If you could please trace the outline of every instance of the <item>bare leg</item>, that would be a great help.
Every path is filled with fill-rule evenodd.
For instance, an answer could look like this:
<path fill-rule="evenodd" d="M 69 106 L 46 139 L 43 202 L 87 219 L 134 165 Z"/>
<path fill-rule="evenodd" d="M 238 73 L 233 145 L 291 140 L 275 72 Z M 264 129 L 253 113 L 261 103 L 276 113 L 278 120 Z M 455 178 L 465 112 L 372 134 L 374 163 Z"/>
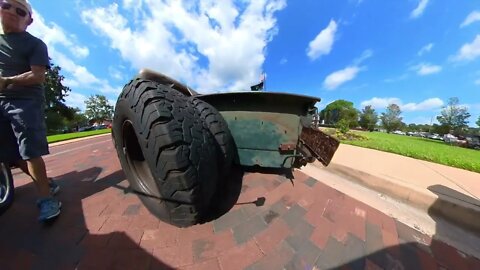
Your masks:
<path fill-rule="evenodd" d="M 23 160 L 20 160 L 16 162 L 15 165 L 22 170 L 25 174 L 29 175 L 32 179 L 32 180 L 36 181 L 34 180 L 29 171 L 27 161 Z M 48 175 L 47 177 L 50 182 L 53 179 L 48 178 Z"/>
<path fill-rule="evenodd" d="M 30 176 L 31 176 L 29 172 L 27 162 L 24 160 L 18 160 L 15 165 L 19 167 L 24 173 Z"/>
<path fill-rule="evenodd" d="M 35 182 L 37 186 L 37 187 L 40 197 L 48 197 L 50 196 L 49 185 L 49 181 L 47 177 L 45 164 L 43 158 L 41 157 L 37 157 L 39 158 L 34 158 L 26 161 L 26 162 L 28 169 L 29 174 Z M 22 168 L 21 164 L 19 168 Z"/>

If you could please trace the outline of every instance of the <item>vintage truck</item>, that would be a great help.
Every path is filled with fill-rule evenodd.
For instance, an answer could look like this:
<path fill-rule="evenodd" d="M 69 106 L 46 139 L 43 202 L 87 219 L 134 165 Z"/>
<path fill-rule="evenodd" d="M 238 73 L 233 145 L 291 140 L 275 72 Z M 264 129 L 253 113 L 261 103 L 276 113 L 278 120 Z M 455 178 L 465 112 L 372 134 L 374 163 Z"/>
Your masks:
<path fill-rule="evenodd" d="M 339 145 L 338 141 L 319 131 L 316 127 L 314 116 L 318 114 L 315 104 L 321 100 L 319 98 L 283 93 L 248 91 L 202 95 L 174 79 L 144 68 L 125 86 L 116 103 L 112 129 L 112 136 L 117 154 L 131 188 L 139 197 L 149 211 L 161 220 L 179 227 L 185 227 L 203 222 L 217 202 L 214 198 L 228 186 L 232 166 L 247 168 L 262 168 L 292 170 L 318 160 L 327 167 Z M 0 214 L 7 209 L 13 201 L 14 188 L 10 165 L 0 157 Z M 6 136 L 3 140 L 12 140 L 10 133 L 1 133 Z M 7 123 L 0 123 L 6 128 L 10 128 Z"/>
<path fill-rule="evenodd" d="M 202 95 L 174 79 L 150 70 L 144 69 L 125 86 L 116 103 L 112 129 L 112 136 L 120 163 L 130 185 L 130 189 L 136 193 L 149 211 L 161 220 L 179 227 L 190 226 L 204 221 L 218 201 L 214 199 L 229 185 L 230 172 L 233 166 L 245 168 L 262 168 L 292 170 L 318 160 L 326 166 L 330 163 L 339 143 L 316 128 L 314 116 L 318 114 L 315 104 L 321 100 L 319 98 L 283 93 L 245 91 Z M 13 200 L 14 189 L 10 167 L 0 156 L 0 213 L 6 210 Z M 12 134 L 4 132 L 2 140 L 12 140 Z M 8 123 L 0 123 L 8 129 Z"/>
<path fill-rule="evenodd" d="M 232 166 L 268 168 L 280 168 L 291 170 L 298 168 L 316 160 L 328 165 L 339 145 L 338 141 L 321 132 L 316 128 L 311 128 L 312 118 L 317 112 L 315 105 L 321 99 L 313 97 L 283 93 L 249 91 L 211 94 L 202 95 L 172 78 L 144 68 L 125 86 L 116 103 L 113 122 L 112 135 L 120 163 L 131 187 L 149 211 L 161 220 L 179 227 L 191 226 L 202 221 L 212 208 L 213 199 L 228 183 L 229 173 Z"/>

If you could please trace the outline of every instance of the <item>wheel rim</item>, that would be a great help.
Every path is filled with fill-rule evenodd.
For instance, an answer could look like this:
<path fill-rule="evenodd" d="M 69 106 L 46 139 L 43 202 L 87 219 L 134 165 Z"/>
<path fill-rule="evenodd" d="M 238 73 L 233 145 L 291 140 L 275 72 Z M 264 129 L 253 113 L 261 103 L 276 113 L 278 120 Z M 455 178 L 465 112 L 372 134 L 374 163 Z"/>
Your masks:
<path fill-rule="evenodd" d="M 8 199 L 8 195 L 11 188 L 12 188 L 8 179 L 9 176 L 6 165 L 4 163 L 0 163 L 0 204 L 2 204 Z"/>
<path fill-rule="evenodd" d="M 127 165 L 134 178 L 139 181 L 133 181 L 138 185 L 139 191 L 155 196 L 159 198 L 160 196 L 156 182 L 150 170 L 150 168 L 145 158 L 139 143 L 138 138 L 136 134 L 131 121 L 128 120 L 123 123 L 122 127 L 123 139 L 122 146 L 126 161 L 127 161 Z"/>

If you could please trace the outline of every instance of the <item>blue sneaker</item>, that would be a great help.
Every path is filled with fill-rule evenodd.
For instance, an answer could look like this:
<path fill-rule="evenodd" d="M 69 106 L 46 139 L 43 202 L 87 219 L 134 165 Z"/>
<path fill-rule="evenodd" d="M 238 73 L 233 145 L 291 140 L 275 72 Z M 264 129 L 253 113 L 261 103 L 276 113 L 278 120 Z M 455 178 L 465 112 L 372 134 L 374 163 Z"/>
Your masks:
<path fill-rule="evenodd" d="M 59 215 L 60 214 L 61 202 L 60 202 L 54 198 L 50 197 L 46 198 L 44 198 L 37 201 L 37 204 L 40 209 L 40 212 L 39 221 L 46 221 Z"/>
<path fill-rule="evenodd" d="M 57 194 L 59 191 L 60 190 L 60 186 L 53 181 L 53 179 L 49 178 L 49 183 L 50 193 L 52 196 Z"/>

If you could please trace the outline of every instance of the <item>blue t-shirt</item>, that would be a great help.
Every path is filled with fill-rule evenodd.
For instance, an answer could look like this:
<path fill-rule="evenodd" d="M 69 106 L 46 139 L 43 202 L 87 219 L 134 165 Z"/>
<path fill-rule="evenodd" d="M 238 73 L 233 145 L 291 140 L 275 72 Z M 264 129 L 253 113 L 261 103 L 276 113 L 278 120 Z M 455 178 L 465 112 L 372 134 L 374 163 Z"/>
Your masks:
<path fill-rule="evenodd" d="M 49 64 L 48 50 L 46 44 L 41 40 L 26 32 L 19 33 L 0 34 L 0 76 L 7 77 L 18 75 L 30 71 L 32 65 L 44 66 L 48 68 Z M 0 98 L 20 98 L 39 99 L 44 100 L 44 90 L 41 84 L 25 86 L 12 86 L 0 92 Z"/>

